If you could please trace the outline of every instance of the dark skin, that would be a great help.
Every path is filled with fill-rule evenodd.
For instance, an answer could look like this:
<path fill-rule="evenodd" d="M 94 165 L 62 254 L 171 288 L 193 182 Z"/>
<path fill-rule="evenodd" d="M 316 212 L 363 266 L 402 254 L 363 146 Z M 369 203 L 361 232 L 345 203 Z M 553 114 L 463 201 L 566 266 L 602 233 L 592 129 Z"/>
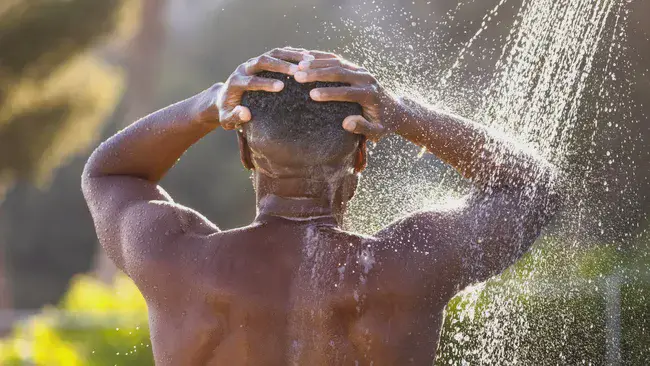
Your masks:
<path fill-rule="evenodd" d="M 445 305 L 455 294 L 470 284 L 486 280 L 514 263 L 532 244 L 553 213 L 557 198 L 552 189 L 554 171 L 550 165 L 469 120 L 388 94 L 368 71 L 330 53 L 287 48 L 273 50 L 240 66 L 226 82 L 141 119 L 103 143 L 92 155 L 84 171 L 82 185 L 102 245 L 116 265 L 133 279 L 145 297 L 149 308 L 153 350 L 157 365 L 429 365 L 434 361 Z M 458 204 L 417 212 L 396 221 L 372 237 L 344 231 L 339 227 L 348 202 L 353 196 L 364 157 L 360 149 L 341 159 L 340 165 L 323 168 L 320 173 L 300 171 L 259 173 L 273 171 L 272 159 L 282 159 L 282 151 L 271 152 L 266 161 L 244 154 L 253 166 L 259 213 L 252 225 L 224 232 L 197 212 L 175 203 L 157 183 L 191 145 L 221 126 L 228 131 L 251 121 L 251 111 L 239 104 L 245 90 L 281 91 L 282 82 L 253 76 L 263 69 L 293 75 L 298 82 L 331 81 L 348 83 L 350 87 L 313 89 L 310 96 L 316 101 L 347 101 L 361 103 L 365 115 L 345 118 L 342 128 L 377 141 L 391 132 L 427 149 L 476 184 L 475 192 Z M 308 176 L 312 179 L 281 179 L 284 173 L 293 177 Z"/>

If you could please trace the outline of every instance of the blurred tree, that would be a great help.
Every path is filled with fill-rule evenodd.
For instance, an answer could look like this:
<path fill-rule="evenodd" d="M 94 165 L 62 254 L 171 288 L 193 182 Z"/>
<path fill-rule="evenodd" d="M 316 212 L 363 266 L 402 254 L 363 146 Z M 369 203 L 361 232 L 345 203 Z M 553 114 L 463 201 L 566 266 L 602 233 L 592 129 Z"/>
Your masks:
<path fill-rule="evenodd" d="M 112 132 L 150 113 L 155 109 L 154 104 L 155 93 L 159 76 L 160 58 L 165 38 L 165 26 L 163 16 L 167 4 L 167 0 L 142 0 L 142 9 L 139 30 L 131 42 L 127 55 L 128 59 L 126 63 L 127 83 L 125 93 L 121 105 L 122 113 L 118 113 L 110 122 L 109 132 Z M 98 250 L 95 259 L 95 272 L 99 278 L 108 283 L 112 281 L 118 269 L 109 259 L 103 250 Z"/>
<path fill-rule="evenodd" d="M 69 157 L 83 150 L 97 136 L 98 128 L 112 111 L 120 90 L 120 78 L 117 72 L 94 57 L 90 51 L 93 46 L 115 31 L 128 32 L 131 24 L 125 16 L 132 14 L 134 0 L 66 0 L 13 0 L 0 5 L 0 74 L 0 202 L 15 180 L 24 179 L 40 184 L 46 184 L 52 171 Z M 0 262 L 0 284 L 4 283 L 5 266 Z M 5 306 L 10 303 L 5 289 L 0 288 L 0 296 L 4 297 Z"/>
<path fill-rule="evenodd" d="M 154 365 L 150 344 L 146 303 L 135 285 L 126 276 L 119 276 L 110 284 L 105 284 L 91 277 L 81 276 L 75 278 L 65 296 L 57 307 L 48 307 L 38 314 L 16 325 L 10 337 L 0 341 L 0 365 L 72 366 L 81 365 L 103 366 L 114 365 Z"/>

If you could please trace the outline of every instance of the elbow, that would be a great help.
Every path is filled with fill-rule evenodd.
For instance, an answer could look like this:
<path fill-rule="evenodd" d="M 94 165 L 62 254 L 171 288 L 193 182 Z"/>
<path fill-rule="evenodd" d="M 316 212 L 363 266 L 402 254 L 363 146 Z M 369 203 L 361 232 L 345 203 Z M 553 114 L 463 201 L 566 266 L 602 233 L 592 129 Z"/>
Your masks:
<path fill-rule="evenodd" d="M 81 189 L 83 194 L 86 199 L 88 199 L 89 195 L 92 190 L 92 183 L 93 177 L 91 173 L 87 170 L 87 166 L 86 166 L 83 171 L 81 177 Z"/>
<path fill-rule="evenodd" d="M 88 194 L 92 191 L 93 183 L 97 178 L 101 177 L 101 173 L 97 166 L 96 159 L 97 149 L 91 155 L 85 165 L 81 175 L 81 188 L 83 193 L 85 197 L 88 197 Z"/>
<path fill-rule="evenodd" d="M 82 185 L 87 182 L 96 178 L 100 178 L 107 175 L 106 173 L 107 169 L 111 164 L 110 163 L 114 154 L 111 149 L 107 149 L 106 142 L 104 142 L 97 147 L 92 153 L 85 164 L 82 174 Z"/>

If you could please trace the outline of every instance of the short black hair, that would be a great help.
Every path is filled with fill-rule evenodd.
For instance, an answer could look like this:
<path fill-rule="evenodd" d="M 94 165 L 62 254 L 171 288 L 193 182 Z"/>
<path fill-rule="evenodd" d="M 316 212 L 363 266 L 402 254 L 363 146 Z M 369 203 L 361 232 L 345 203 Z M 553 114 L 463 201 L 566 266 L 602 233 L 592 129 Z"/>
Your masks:
<path fill-rule="evenodd" d="M 299 83 L 291 76 L 279 73 L 266 71 L 256 74 L 260 77 L 282 80 L 285 86 L 282 91 L 275 93 L 259 91 L 252 91 L 244 93 L 241 104 L 251 109 L 252 120 L 244 126 L 244 134 L 248 140 L 253 133 L 275 143 L 285 145 L 301 157 L 296 157 L 316 163 L 330 162 L 345 152 L 358 147 L 363 138 L 359 135 L 352 134 L 342 129 L 342 122 L 348 115 L 362 115 L 362 108 L 358 103 L 340 102 L 317 102 L 311 99 L 309 93 L 313 88 L 350 86 L 344 83 L 322 82 Z"/>

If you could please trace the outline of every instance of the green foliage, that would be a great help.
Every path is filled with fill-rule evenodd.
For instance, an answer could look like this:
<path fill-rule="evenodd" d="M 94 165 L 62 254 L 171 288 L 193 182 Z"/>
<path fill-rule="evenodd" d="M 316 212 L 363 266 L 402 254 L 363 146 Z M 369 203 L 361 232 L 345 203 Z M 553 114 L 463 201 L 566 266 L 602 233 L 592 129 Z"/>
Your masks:
<path fill-rule="evenodd" d="M 0 8 L 0 76 L 0 187 L 7 186 L 15 179 L 22 178 L 32 179 L 41 183 L 49 177 L 51 171 L 67 158 L 85 148 L 96 136 L 100 125 L 112 111 L 121 91 L 121 79 L 118 73 L 91 55 L 91 47 L 115 33 L 119 25 L 125 23 L 128 6 L 134 4 L 136 0 L 41 0 L 31 1 L 23 0 L 12 2 Z"/>
<path fill-rule="evenodd" d="M 80 276 L 73 281 L 69 291 L 58 308 L 47 308 L 40 314 L 17 326 L 11 336 L 0 343 L 0 365 L 22 365 L 27 363 L 36 365 L 59 366 L 92 365 L 100 366 L 125 365 L 153 365 L 153 361 L 149 338 L 146 303 L 135 286 L 128 278 L 118 277 L 113 286 L 108 286 L 90 277 Z"/>
<path fill-rule="evenodd" d="M 637 270 L 635 260 L 639 256 L 634 253 L 622 254 L 615 246 L 599 245 L 589 248 L 573 248 L 559 241 L 552 240 L 545 243 L 534 253 L 530 253 L 509 270 L 476 289 L 472 289 L 452 299 L 447 306 L 437 364 L 514 364 L 514 358 L 519 364 L 534 365 L 579 364 L 606 364 L 608 318 L 613 315 L 607 311 L 608 297 L 617 296 L 620 308 L 620 347 L 623 364 L 640 365 L 650 357 L 650 325 L 647 314 L 650 314 L 650 274 L 646 265 L 643 271 Z M 611 295 L 612 288 L 617 289 L 619 295 Z"/>

